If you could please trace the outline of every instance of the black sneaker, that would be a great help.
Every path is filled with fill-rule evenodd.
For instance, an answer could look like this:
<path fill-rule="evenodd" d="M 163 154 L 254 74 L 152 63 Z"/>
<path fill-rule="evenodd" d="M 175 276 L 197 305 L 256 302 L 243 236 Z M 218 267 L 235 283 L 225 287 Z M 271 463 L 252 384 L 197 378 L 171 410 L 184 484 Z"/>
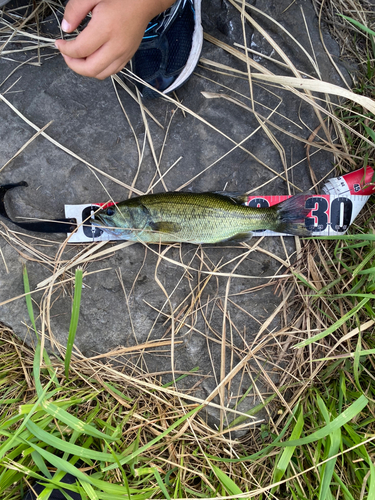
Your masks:
<path fill-rule="evenodd" d="M 190 76 L 198 63 L 203 43 L 203 30 L 201 24 L 201 0 L 177 0 L 171 7 L 153 19 L 149 24 L 139 48 L 132 59 L 132 65 L 134 74 L 162 93 L 169 93 L 181 86 Z M 157 98 L 159 94 L 141 83 L 136 83 L 144 98 Z"/>

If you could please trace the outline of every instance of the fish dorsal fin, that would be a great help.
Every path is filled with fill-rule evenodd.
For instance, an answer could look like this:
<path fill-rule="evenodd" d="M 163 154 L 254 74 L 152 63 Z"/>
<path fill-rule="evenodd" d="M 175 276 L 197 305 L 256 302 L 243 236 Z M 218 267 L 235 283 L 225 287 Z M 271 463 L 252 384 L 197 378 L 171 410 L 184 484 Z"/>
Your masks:
<path fill-rule="evenodd" d="M 243 205 L 247 202 L 248 196 L 248 195 L 238 192 L 237 192 L 216 191 L 215 190 L 214 194 L 216 194 L 230 198 L 233 202 L 239 205 Z"/>

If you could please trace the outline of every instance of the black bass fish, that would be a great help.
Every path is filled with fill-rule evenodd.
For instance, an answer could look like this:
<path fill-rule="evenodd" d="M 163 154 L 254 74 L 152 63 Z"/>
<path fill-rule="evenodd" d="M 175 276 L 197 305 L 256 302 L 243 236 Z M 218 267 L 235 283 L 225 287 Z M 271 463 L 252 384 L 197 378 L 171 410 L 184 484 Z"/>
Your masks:
<path fill-rule="evenodd" d="M 129 199 L 98 211 L 95 215 L 95 219 L 91 221 L 93 225 L 124 240 L 139 241 L 147 243 L 162 243 L 185 242 L 196 244 L 211 243 L 211 244 L 228 241 L 245 241 L 251 238 L 253 230 L 270 230 L 282 233 L 304 236 L 310 236 L 311 232 L 305 227 L 305 218 L 312 209 L 305 209 L 305 202 L 309 195 L 296 195 L 278 204 L 268 208 L 255 208 L 244 205 L 247 195 L 241 196 L 223 192 L 202 193 L 169 192 L 165 193 L 145 195 Z"/>

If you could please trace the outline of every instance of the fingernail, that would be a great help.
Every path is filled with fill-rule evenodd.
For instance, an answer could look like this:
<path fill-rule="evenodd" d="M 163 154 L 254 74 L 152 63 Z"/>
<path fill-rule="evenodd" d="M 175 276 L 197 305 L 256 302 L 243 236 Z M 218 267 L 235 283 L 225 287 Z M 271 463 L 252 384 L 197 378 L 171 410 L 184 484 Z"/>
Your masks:
<path fill-rule="evenodd" d="M 66 32 L 70 31 L 70 25 L 64 18 L 61 24 L 61 27 L 64 32 Z"/>

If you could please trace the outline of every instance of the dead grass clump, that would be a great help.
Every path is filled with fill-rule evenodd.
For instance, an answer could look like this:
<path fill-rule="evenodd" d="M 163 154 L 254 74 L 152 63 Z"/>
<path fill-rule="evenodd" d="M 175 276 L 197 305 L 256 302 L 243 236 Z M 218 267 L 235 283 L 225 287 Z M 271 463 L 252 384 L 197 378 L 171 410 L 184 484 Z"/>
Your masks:
<path fill-rule="evenodd" d="M 374 29 L 375 23 L 375 14 L 373 2 L 366 0 L 313 0 L 314 7 L 321 23 L 322 29 L 326 28 L 338 43 L 341 53 L 341 58 L 348 61 L 351 65 L 351 74 L 355 81 L 356 86 L 368 72 L 368 62 L 373 66 L 374 56 L 374 41 L 359 27 L 341 16 L 345 16 L 370 29 Z"/>

